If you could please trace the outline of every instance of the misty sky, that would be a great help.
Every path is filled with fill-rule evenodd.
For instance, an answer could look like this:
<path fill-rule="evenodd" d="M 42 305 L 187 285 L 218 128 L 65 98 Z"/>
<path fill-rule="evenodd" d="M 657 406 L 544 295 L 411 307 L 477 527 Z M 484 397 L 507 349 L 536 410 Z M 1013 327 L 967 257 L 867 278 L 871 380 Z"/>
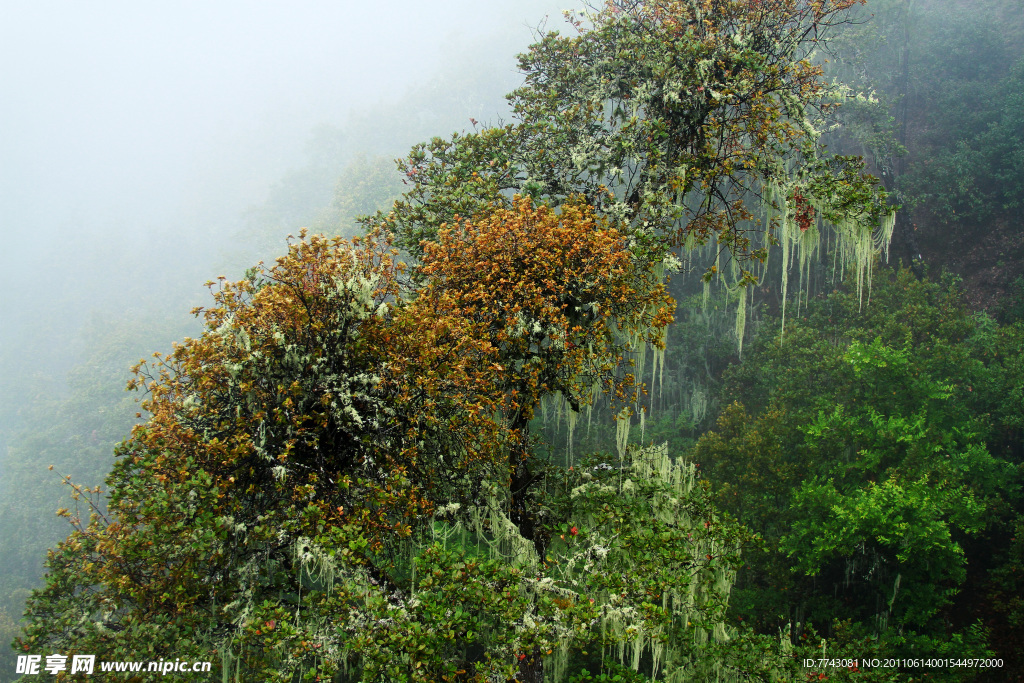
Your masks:
<path fill-rule="evenodd" d="M 470 46 L 495 46 L 489 62 L 501 65 L 503 79 L 515 70 L 515 53 L 530 43 L 532 29 L 549 16 L 549 26 L 562 26 L 561 11 L 574 3 L 554 0 L 484 3 L 466 0 L 437 3 L 405 1 L 353 2 L 348 0 L 291 2 L 228 1 L 98 2 L 0 1 L 0 313 L 7 330 L 0 330 L 0 344 L 11 344 L 15 327 L 65 315 L 61 310 L 103 307 L 106 294 L 95 284 L 112 277 L 128 261 L 173 278 L 174 242 L 189 243 L 189 257 L 204 258 L 239 230 L 231 222 L 265 197 L 268 187 L 299 163 L 316 125 L 344 126 L 347 117 L 383 102 L 396 102 L 419 83 L 453 71 L 452 59 L 464 59 Z M 125 291 L 139 278 L 133 274 L 129 284 L 112 280 L 106 289 Z"/>
<path fill-rule="evenodd" d="M 272 165 L 276 155 L 286 165 L 288 154 L 318 121 L 340 121 L 349 110 L 401 91 L 435 71 L 446 49 L 473 36 L 512 29 L 526 35 L 525 22 L 541 20 L 538 3 L 422 2 L 173 2 L 6 2 L 0 32 L 0 211 L 7 246 L 40 245 L 40 238 L 70 229 L 69 220 L 90 223 L 97 217 L 113 219 L 168 209 L 211 148 L 245 157 L 261 165 Z M 258 139 L 276 132 L 279 139 Z"/>

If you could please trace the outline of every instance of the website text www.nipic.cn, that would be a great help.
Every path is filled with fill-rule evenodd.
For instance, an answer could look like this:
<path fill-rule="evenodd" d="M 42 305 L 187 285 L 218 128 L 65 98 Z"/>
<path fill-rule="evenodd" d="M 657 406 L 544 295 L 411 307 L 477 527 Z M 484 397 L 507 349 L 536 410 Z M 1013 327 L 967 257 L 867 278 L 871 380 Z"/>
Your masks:
<path fill-rule="evenodd" d="M 171 673 L 206 673 L 211 671 L 211 662 L 205 661 L 174 660 L 128 661 L 101 661 L 97 663 L 95 655 L 72 655 L 69 659 L 66 655 L 54 654 L 46 656 L 36 655 L 18 655 L 15 673 L 25 675 L 56 674 L 64 672 L 72 674 L 92 674 L 98 672 L 146 672 L 164 675 Z"/>

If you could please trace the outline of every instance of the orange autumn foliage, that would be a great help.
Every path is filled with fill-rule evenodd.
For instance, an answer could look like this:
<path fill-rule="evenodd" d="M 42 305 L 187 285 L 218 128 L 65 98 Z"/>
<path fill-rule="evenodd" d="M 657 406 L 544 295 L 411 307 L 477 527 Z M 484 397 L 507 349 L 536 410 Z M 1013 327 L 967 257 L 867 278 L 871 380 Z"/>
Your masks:
<path fill-rule="evenodd" d="M 633 383 L 632 374 L 620 372 L 629 345 L 650 344 L 661 348 L 661 332 L 671 319 L 675 305 L 655 271 L 655 264 L 635 259 L 624 236 L 577 197 L 569 199 L 558 212 L 547 206 L 534 206 L 529 197 L 516 197 L 511 209 L 497 208 L 482 216 L 442 226 L 436 242 L 424 242 L 422 273 L 427 283 L 414 306 L 432 311 L 437 316 L 463 321 L 494 369 L 501 410 L 508 424 L 521 428 L 532 416 L 542 396 L 559 392 L 577 411 L 592 400 L 594 384 L 624 400 Z"/>

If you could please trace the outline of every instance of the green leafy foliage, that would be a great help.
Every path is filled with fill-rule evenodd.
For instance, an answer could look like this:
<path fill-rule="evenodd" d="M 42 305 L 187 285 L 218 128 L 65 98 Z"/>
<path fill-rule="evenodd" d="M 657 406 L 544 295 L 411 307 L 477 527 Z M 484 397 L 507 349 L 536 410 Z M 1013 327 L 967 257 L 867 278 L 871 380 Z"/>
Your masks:
<path fill-rule="evenodd" d="M 810 622 L 828 630 L 833 619 L 847 620 L 886 643 L 893 653 L 946 648 L 951 622 L 976 649 L 984 645 L 970 625 L 996 607 L 979 608 L 968 599 L 993 585 L 983 574 L 1012 561 L 1004 530 L 1014 525 L 1020 508 L 1020 433 L 1004 402 L 1016 403 L 1020 385 L 1020 326 L 999 327 L 989 317 L 969 313 L 955 284 L 918 281 L 905 271 L 876 282 L 869 303 L 858 316 L 856 294 L 838 291 L 809 305 L 806 317 L 790 322 L 784 340 L 769 326 L 758 337 L 753 352 L 727 374 L 725 400 L 743 399 L 747 407 L 734 403 L 719 416 L 718 427 L 701 438 L 694 453 L 715 486 L 717 502 L 762 536 L 767 553 L 751 555 L 738 583 L 736 609 L 761 629 L 777 628 L 779 621 Z"/>

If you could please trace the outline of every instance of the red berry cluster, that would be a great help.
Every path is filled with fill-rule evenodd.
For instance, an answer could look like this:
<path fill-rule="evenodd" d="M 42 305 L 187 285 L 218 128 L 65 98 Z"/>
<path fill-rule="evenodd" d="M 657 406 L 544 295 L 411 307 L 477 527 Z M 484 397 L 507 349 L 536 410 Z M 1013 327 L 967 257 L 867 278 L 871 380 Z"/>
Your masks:
<path fill-rule="evenodd" d="M 795 209 L 795 221 L 802 232 L 808 230 L 814 219 L 815 213 L 814 209 L 801 193 L 798 189 L 794 191 L 793 202 Z"/>

